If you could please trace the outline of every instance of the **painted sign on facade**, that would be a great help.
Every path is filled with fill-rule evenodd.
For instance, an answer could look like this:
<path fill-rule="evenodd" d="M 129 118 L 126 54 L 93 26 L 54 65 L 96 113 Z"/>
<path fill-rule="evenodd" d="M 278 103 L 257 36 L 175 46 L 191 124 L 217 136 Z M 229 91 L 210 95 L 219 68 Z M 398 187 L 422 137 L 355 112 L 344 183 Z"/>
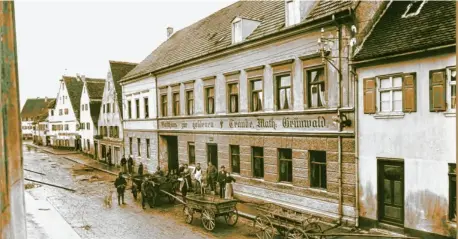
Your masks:
<path fill-rule="evenodd" d="M 159 120 L 159 130 L 172 130 L 195 131 L 243 131 L 280 132 L 299 132 L 322 131 L 337 131 L 337 125 L 333 123 L 332 116 L 330 113 L 329 115 L 279 115 L 269 116 L 247 117 L 215 118 L 191 119 L 163 120 Z"/>

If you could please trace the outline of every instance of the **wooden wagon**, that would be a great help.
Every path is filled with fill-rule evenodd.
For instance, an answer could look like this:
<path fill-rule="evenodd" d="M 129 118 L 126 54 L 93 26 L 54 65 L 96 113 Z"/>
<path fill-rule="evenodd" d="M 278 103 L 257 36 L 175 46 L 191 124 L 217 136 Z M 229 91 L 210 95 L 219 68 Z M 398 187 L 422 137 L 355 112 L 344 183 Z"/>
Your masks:
<path fill-rule="evenodd" d="M 255 229 L 257 237 L 261 239 L 269 239 L 273 238 L 277 231 L 284 237 L 290 239 L 318 239 L 322 238 L 323 232 L 317 217 L 312 216 L 276 205 L 269 203 L 264 204 L 256 204 L 255 207 L 259 212 L 254 221 L 253 225 Z"/>
<path fill-rule="evenodd" d="M 210 195 L 187 195 L 184 210 L 183 208 L 186 222 L 190 224 L 192 223 L 194 214 L 197 212 L 201 214 L 202 225 L 206 230 L 211 231 L 215 228 L 216 224 L 216 218 L 222 216 L 223 216 L 225 220 L 228 225 L 233 226 L 237 223 L 238 217 L 238 212 L 236 206 L 238 200 L 232 200 L 222 199 L 216 196 Z"/>
<path fill-rule="evenodd" d="M 141 192 L 141 185 L 145 177 L 148 177 L 150 182 L 148 185 L 146 194 L 148 198 L 148 204 L 152 207 L 156 205 L 159 199 L 163 197 L 167 197 L 170 203 L 175 202 L 175 197 L 172 195 L 175 195 L 176 189 L 180 183 L 174 178 L 165 176 L 149 175 L 144 175 L 142 176 L 134 176 L 132 180 L 137 186 L 139 191 Z"/>

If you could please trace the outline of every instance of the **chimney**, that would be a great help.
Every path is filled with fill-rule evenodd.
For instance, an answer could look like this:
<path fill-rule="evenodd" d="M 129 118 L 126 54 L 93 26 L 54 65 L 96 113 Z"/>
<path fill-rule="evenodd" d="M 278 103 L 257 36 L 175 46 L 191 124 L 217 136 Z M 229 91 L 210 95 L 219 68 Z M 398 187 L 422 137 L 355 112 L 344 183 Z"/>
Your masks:
<path fill-rule="evenodd" d="M 171 27 L 167 27 L 167 39 L 169 39 L 173 33 L 173 28 Z"/>

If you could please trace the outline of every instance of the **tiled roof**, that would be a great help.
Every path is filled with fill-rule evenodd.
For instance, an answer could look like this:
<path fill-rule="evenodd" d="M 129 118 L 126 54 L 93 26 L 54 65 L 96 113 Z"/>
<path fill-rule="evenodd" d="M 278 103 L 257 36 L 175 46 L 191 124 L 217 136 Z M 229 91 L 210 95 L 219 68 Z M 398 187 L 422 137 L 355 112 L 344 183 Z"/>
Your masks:
<path fill-rule="evenodd" d="M 425 49 L 432 47 L 452 44 L 456 44 L 456 16 L 455 1 L 427 1 L 422 8 L 418 15 L 405 18 L 402 17 L 410 3 L 409 1 L 393 1 L 374 28 L 363 44 L 361 48 L 355 55 L 354 60 L 362 60 Z"/>
<path fill-rule="evenodd" d="M 52 102 L 56 102 L 54 98 L 35 98 L 33 99 L 27 99 L 27 100 L 22 109 L 21 114 L 21 118 L 32 118 L 35 120 L 42 115 L 46 113 L 47 115 L 49 106 Z"/>
<path fill-rule="evenodd" d="M 232 46 L 232 20 L 237 17 L 259 20 L 261 23 L 244 42 L 257 39 L 286 30 L 285 25 L 285 1 L 239 1 L 187 27 L 176 32 L 167 40 L 158 47 L 145 59 L 136 67 L 124 77 L 124 79 L 131 78 L 182 63 L 189 60 L 198 58 L 227 48 Z M 351 6 L 352 1 L 337 1 L 321 0 L 325 2 L 316 4 L 311 12 L 314 20 L 340 10 L 346 9 Z M 311 19 L 305 18 L 302 22 L 308 21 Z"/>
<path fill-rule="evenodd" d="M 118 109 L 122 109 L 122 90 L 120 83 L 121 79 L 128 73 L 138 65 L 138 63 L 134 63 L 117 61 L 109 61 L 110 65 L 110 68 L 116 92 L 117 101 L 118 105 Z M 121 111 L 121 116 L 122 114 L 122 110 Z"/>
<path fill-rule="evenodd" d="M 103 95 L 104 88 L 105 84 L 105 79 L 98 79 L 86 78 L 86 86 L 88 91 L 88 95 L 90 99 L 102 99 Z"/>
<path fill-rule="evenodd" d="M 79 78 L 68 76 L 63 76 L 62 78 L 66 86 L 72 106 L 74 112 L 77 119 L 78 121 L 80 118 L 80 100 L 81 98 L 82 90 L 84 83 Z"/>
<path fill-rule="evenodd" d="M 91 101 L 89 106 L 92 120 L 96 128 L 97 126 L 98 128 L 98 120 L 102 103 L 101 101 Z"/>

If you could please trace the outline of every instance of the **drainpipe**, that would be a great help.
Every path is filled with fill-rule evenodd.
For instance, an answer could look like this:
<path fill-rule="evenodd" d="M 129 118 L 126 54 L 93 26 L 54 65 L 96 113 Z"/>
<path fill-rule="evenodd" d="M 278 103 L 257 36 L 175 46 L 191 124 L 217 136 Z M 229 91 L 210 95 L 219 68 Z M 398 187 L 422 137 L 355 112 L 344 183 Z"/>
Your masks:
<path fill-rule="evenodd" d="M 358 76 L 356 73 L 356 69 L 354 69 L 350 64 L 349 67 L 349 76 L 353 74 L 354 93 L 353 91 L 354 97 L 354 124 L 355 146 L 355 175 L 356 179 L 355 190 L 355 212 L 356 216 L 355 221 L 355 226 L 359 228 L 359 136 L 358 138 L 359 132 L 359 128 L 358 130 L 359 124 L 359 115 L 358 109 L 359 111 L 358 92 Z M 350 53 L 349 56 L 349 60 L 351 56 L 351 54 Z"/>

